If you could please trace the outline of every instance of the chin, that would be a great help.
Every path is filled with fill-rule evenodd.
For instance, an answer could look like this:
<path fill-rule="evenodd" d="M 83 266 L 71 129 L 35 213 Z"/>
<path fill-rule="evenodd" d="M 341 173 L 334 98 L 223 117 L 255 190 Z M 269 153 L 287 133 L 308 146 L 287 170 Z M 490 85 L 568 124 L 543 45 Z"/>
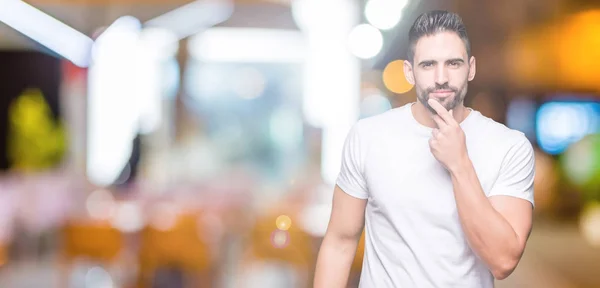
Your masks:
<path fill-rule="evenodd" d="M 454 97 L 448 97 L 441 99 L 435 97 L 431 97 L 431 99 L 435 100 L 441 104 L 448 110 L 452 109 L 455 107 L 454 102 Z"/>

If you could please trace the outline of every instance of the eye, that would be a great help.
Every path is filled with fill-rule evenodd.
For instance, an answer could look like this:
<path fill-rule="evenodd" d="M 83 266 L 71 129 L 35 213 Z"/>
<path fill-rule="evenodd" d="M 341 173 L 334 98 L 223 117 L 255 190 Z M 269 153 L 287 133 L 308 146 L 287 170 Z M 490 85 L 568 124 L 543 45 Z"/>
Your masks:
<path fill-rule="evenodd" d="M 460 62 L 458 61 L 451 61 L 449 64 L 450 67 L 454 67 L 455 68 L 460 66 Z"/>

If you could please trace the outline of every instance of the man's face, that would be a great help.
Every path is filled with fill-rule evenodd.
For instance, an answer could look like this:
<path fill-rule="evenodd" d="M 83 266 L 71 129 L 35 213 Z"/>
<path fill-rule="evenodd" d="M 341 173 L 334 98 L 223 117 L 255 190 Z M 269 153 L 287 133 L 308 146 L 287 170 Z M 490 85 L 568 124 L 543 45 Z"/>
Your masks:
<path fill-rule="evenodd" d="M 440 32 L 431 36 L 425 36 L 419 39 L 416 44 L 414 58 L 412 63 L 405 61 L 405 74 L 409 82 L 415 85 L 418 100 L 434 114 L 436 114 L 426 101 L 431 98 L 437 100 L 448 110 L 452 109 L 462 104 L 467 92 L 468 81 L 473 80 L 475 73 L 475 57 L 468 58 L 466 47 L 461 38 L 455 32 Z"/>

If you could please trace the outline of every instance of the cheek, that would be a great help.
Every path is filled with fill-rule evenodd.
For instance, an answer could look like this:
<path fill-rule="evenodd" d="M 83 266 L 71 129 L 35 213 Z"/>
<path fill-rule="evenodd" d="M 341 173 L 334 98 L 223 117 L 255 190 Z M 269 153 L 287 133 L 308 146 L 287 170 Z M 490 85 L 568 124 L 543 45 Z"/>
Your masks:
<path fill-rule="evenodd" d="M 456 71 L 456 73 L 453 73 L 451 81 L 451 83 L 453 86 L 458 88 L 463 87 L 467 84 L 468 80 L 468 72 L 465 73 L 464 71 Z"/>
<path fill-rule="evenodd" d="M 434 82 L 432 73 L 428 73 L 427 71 L 421 71 L 419 72 L 415 72 L 414 74 L 415 84 L 418 88 L 425 89 L 432 86 Z"/>

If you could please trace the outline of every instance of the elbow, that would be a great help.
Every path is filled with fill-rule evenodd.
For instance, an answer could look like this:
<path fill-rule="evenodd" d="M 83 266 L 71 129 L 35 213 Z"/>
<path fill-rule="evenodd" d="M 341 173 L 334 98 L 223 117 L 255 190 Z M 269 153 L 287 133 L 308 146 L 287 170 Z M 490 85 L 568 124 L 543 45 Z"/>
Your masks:
<path fill-rule="evenodd" d="M 496 280 L 503 280 L 510 276 L 516 268 L 523 254 L 524 250 L 524 245 L 520 245 L 509 252 L 504 254 L 500 254 L 495 257 L 498 261 L 497 261 L 490 266 L 494 268 L 490 270 Z"/>
<path fill-rule="evenodd" d="M 497 263 L 496 267 L 491 271 L 493 275 L 496 280 L 503 280 L 510 276 L 515 269 L 518 263 L 518 259 L 507 259 Z"/>

